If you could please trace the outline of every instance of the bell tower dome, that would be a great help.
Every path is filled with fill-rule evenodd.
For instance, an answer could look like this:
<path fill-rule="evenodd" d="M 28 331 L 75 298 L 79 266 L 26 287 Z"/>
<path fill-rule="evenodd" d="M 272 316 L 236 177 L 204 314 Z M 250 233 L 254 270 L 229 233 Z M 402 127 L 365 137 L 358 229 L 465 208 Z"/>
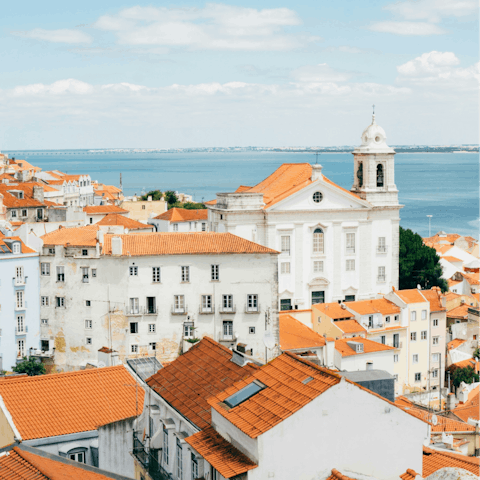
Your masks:
<path fill-rule="evenodd" d="M 372 117 L 372 122 L 363 132 L 361 138 L 361 145 L 355 148 L 353 153 L 354 157 L 354 182 L 351 191 L 358 195 L 363 199 L 375 206 L 383 206 L 398 205 L 398 191 L 395 184 L 394 171 L 394 157 L 395 153 L 394 149 L 388 146 L 386 142 L 386 135 L 384 129 L 375 123 L 375 113 Z"/>

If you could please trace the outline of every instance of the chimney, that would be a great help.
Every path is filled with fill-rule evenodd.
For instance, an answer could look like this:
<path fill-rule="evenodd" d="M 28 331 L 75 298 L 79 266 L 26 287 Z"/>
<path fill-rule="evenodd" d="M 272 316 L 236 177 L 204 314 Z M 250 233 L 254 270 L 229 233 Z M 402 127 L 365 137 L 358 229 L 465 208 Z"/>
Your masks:
<path fill-rule="evenodd" d="M 373 363 L 371 362 L 367 362 L 366 365 L 366 370 L 368 371 L 373 370 Z"/>
<path fill-rule="evenodd" d="M 33 189 L 33 197 L 36 201 L 37 200 L 42 203 L 44 202 L 44 190 L 43 186 L 34 186 Z"/>
<path fill-rule="evenodd" d="M 457 403 L 455 395 L 453 393 L 449 393 L 447 397 L 446 408 L 448 411 L 452 411 L 456 406 L 456 402 Z"/>
<path fill-rule="evenodd" d="M 122 238 L 120 237 L 112 237 L 111 242 L 112 255 L 114 255 L 118 256 L 122 255 L 123 248 L 122 247 Z"/>
<path fill-rule="evenodd" d="M 313 182 L 319 179 L 322 179 L 323 177 L 321 173 L 323 167 L 319 164 L 316 164 L 312 165 L 312 174 L 311 178 L 312 182 Z"/>

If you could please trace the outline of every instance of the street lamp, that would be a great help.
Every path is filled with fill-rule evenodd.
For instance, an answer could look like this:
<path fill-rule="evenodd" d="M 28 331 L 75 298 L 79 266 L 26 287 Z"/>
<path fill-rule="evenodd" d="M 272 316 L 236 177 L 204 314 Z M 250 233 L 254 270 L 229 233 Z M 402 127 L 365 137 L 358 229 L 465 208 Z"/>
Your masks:
<path fill-rule="evenodd" d="M 429 237 L 431 237 L 431 219 L 433 215 L 426 215 L 429 219 Z"/>

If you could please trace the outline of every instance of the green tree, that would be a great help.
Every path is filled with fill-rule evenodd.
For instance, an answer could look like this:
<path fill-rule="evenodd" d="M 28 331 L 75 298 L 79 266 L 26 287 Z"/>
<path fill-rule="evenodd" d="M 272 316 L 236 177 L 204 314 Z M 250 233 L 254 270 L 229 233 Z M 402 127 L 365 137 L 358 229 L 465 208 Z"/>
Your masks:
<path fill-rule="evenodd" d="M 410 289 L 415 288 L 420 284 L 422 288 L 429 289 L 434 286 L 440 287 L 443 293 L 448 290 L 448 284 L 446 280 L 441 278 L 442 270 L 439 257 L 434 249 L 424 245 L 421 236 L 408 229 L 404 229 L 400 226 L 399 266 L 399 289 Z"/>
<path fill-rule="evenodd" d="M 178 199 L 174 191 L 169 191 L 171 190 L 167 191 L 166 191 L 164 195 L 165 199 L 167 202 L 169 206 L 177 203 L 178 201 Z"/>
<path fill-rule="evenodd" d="M 463 368 L 457 368 L 453 373 L 452 380 L 455 387 L 457 388 L 460 386 L 461 382 L 465 382 L 466 384 L 470 384 L 475 382 L 479 382 L 479 376 L 471 366 Z"/>
<path fill-rule="evenodd" d="M 477 347 L 473 354 L 473 358 L 480 359 L 480 348 Z"/>
<path fill-rule="evenodd" d="M 12 370 L 17 373 L 26 373 L 30 376 L 42 375 L 46 373 L 45 367 L 43 363 L 37 361 L 34 357 L 29 357 L 27 360 L 27 357 L 23 357 L 23 361 L 15 366 Z"/>
<path fill-rule="evenodd" d="M 205 204 L 201 203 L 189 202 L 182 203 L 178 202 L 173 204 L 168 204 L 168 208 L 175 208 L 194 209 L 204 209 L 206 208 Z"/>
<path fill-rule="evenodd" d="M 158 201 L 162 199 L 163 195 L 163 193 L 159 190 L 152 190 L 154 191 L 150 191 L 146 194 L 141 197 L 141 200 L 146 201 L 147 201 L 149 196 L 153 197 L 152 198 L 152 201 Z"/>

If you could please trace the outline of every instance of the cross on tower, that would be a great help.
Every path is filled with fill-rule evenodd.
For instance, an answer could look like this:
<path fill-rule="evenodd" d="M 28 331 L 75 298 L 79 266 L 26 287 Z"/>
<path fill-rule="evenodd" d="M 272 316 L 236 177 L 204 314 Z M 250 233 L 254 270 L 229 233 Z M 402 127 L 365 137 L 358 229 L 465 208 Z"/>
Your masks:
<path fill-rule="evenodd" d="M 375 113 L 375 105 L 374 104 L 372 105 L 373 109 L 373 116 Z"/>

